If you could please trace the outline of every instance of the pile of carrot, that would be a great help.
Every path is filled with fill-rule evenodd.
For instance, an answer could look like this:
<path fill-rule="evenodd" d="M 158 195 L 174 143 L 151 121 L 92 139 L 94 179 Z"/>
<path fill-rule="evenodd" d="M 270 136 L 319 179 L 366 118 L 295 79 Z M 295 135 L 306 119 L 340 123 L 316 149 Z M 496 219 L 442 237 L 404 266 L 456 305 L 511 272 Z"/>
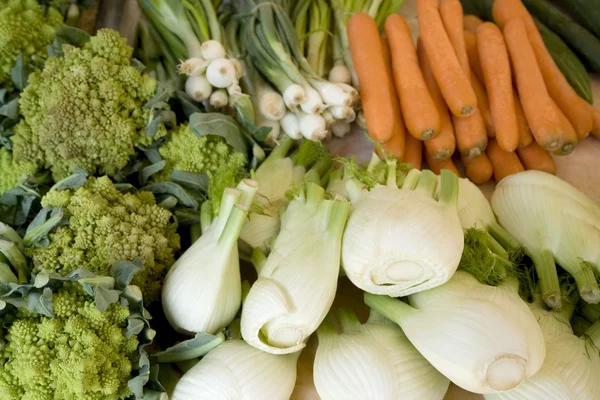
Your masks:
<path fill-rule="evenodd" d="M 555 174 L 556 168 L 551 154 L 564 155 L 571 153 L 579 141 L 591 133 L 600 138 L 600 112 L 576 94 L 556 65 L 545 46 L 533 19 L 520 0 L 494 0 L 493 16 L 496 23 L 485 22 L 472 15 L 464 16 L 460 0 L 416 0 L 420 35 L 416 45 L 405 19 L 397 14 L 390 15 L 385 22 L 385 34 L 382 38 L 374 20 L 365 13 L 355 14 L 348 22 L 349 43 L 359 83 L 367 129 L 372 139 L 380 144 L 381 151 L 391 154 L 417 168 L 421 168 L 423 159 L 434 173 L 446 168 L 460 174 L 452 159 L 457 149 L 464 166 L 466 176 L 478 185 L 493 178 L 498 181 L 509 175 L 528 169 L 536 169 Z"/>

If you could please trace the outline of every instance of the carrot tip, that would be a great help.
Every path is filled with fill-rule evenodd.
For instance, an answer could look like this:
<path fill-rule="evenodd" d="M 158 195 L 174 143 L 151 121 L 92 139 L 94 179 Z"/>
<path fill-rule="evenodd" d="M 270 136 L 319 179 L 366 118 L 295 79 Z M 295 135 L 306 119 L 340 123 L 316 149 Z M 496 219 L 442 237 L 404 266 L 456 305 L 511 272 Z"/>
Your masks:
<path fill-rule="evenodd" d="M 478 147 L 475 147 L 469 150 L 465 153 L 464 154 L 467 159 L 471 159 L 479 156 L 482 154 L 482 150 Z"/>
<path fill-rule="evenodd" d="M 461 115 L 466 117 L 467 116 L 471 115 L 475 111 L 474 107 L 470 106 L 466 106 L 461 109 Z"/>
<path fill-rule="evenodd" d="M 566 143 L 568 144 L 565 144 L 560 148 L 554 151 L 554 154 L 564 156 L 569 154 L 574 150 L 575 146 L 571 143 Z"/>
<path fill-rule="evenodd" d="M 563 146 L 563 144 L 562 140 L 557 140 L 550 142 L 545 146 L 546 150 L 551 151 L 553 151 L 559 149 Z"/>
<path fill-rule="evenodd" d="M 435 135 L 435 131 L 432 129 L 427 129 L 422 132 L 421 137 L 422 140 L 426 140 L 429 139 Z"/>
<path fill-rule="evenodd" d="M 448 149 L 442 149 L 444 150 L 440 150 L 433 156 L 431 157 L 435 160 L 439 160 L 437 161 L 445 160 L 451 157 L 451 155 L 452 155 Z"/>

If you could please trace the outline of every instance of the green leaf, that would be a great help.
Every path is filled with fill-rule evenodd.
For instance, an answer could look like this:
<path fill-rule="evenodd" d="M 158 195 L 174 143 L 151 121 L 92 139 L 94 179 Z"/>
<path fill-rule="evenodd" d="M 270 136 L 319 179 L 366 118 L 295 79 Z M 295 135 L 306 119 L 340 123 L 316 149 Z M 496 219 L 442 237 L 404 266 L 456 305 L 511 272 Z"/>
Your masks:
<path fill-rule="evenodd" d="M 124 194 L 129 193 L 133 194 L 137 193 L 137 189 L 132 185 L 128 183 L 116 183 L 115 185 L 114 183 L 115 188 L 120 192 Z"/>
<path fill-rule="evenodd" d="M 46 316 L 50 318 L 54 317 L 53 311 L 52 300 L 52 291 L 49 287 L 45 287 L 41 293 L 37 292 L 33 292 L 29 294 L 27 301 L 28 301 L 28 307 L 29 311 L 37 313 Z"/>
<path fill-rule="evenodd" d="M 166 164 L 166 160 L 161 160 L 142 169 L 141 173 L 141 177 L 140 180 L 142 185 L 146 184 L 149 178 L 153 175 L 159 172 L 164 168 Z"/>
<path fill-rule="evenodd" d="M 139 190 L 142 191 L 149 191 L 155 194 L 170 194 L 174 196 L 184 205 L 191 208 L 197 209 L 199 204 L 185 189 L 176 183 L 172 182 L 157 182 L 146 186 Z"/>
<path fill-rule="evenodd" d="M 15 86 L 18 90 L 23 91 L 27 85 L 28 75 L 29 77 L 29 72 L 24 62 L 22 54 L 19 54 L 16 62 L 14 66 L 11 70 L 11 77 L 13 82 Z"/>
<path fill-rule="evenodd" d="M 218 113 L 196 113 L 191 115 L 189 125 L 192 130 L 199 138 L 208 135 L 214 135 L 223 137 L 230 146 L 237 151 L 245 155 L 248 155 L 248 146 L 239 126 L 232 117 Z"/>
<path fill-rule="evenodd" d="M 184 114 L 188 119 L 195 113 L 201 113 L 204 111 L 183 91 L 176 91 L 176 96 L 182 108 Z"/>
<path fill-rule="evenodd" d="M 136 273 L 144 269 L 144 267 L 140 259 L 136 258 L 134 261 L 130 262 L 131 261 L 120 260 L 113 263 L 112 270 L 112 275 L 115 280 L 115 285 L 117 288 L 122 290 L 128 287 L 133 279 Z"/>
<path fill-rule="evenodd" d="M 194 338 L 179 343 L 163 351 L 153 354 L 152 357 L 160 363 L 168 363 L 189 360 L 203 356 L 216 347 L 224 341 L 224 335 L 221 333 L 217 335 L 212 335 L 201 332 L 196 334 Z"/>
<path fill-rule="evenodd" d="M 209 183 L 209 177 L 205 174 L 194 173 L 188 171 L 174 170 L 171 174 L 171 180 L 177 183 L 186 188 L 204 193 L 206 193 L 208 189 Z"/>
<path fill-rule="evenodd" d="M 19 115 L 19 97 L 15 97 L 15 98 L 0 107 L 0 115 L 4 116 L 10 119 L 16 119 Z"/>
<path fill-rule="evenodd" d="M 64 44 L 69 44 L 78 47 L 82 47 L 90 41 L 91 36 L 86 32 L 82 30 L 68 25 L 65 25 L 56 30 L 55 37 L 55 41 L 60 42 L 61 46 Z"/>
<path fill-rule="evenodd" d="M 47 206 L 42 209 L 31 222 L 27 228 L 26 233 L 23 239 L 25 246 L 30 247 L 35 245 L 39 245 L 40 242 L 47 238 L 47 236 L 54 228 L 67 222 L 67 218 L 65 215 L 64 209 L 60 207 L 49 207 Z"/>
<path fill-rule="evenodd" d="M 178 203 L 178 199 L 174 196 L 170 195 L 167 195 L 163 197 L 165 198 L 158 198 L 158 195 L 157 198 L 157 205 L 162 208 L 169 209 L 171 209 L 175 207 Z"/>
<path fill-rule="evenodd" d="M 88 172 L 81 168 L 75 168 L 73 174 L 61 180 L 52 186 L 51 190 L 58 190 L 77 189 L 83 186 L 87 183 Z"/>

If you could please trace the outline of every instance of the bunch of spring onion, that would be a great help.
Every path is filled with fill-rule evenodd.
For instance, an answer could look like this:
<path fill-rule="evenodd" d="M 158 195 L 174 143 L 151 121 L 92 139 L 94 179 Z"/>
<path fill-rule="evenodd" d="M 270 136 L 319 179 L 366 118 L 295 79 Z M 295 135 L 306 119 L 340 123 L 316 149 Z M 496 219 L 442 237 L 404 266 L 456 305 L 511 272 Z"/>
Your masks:
<path fill-rule="evenodd" d="M 186 93 L 194 100 L 216 109 L 220 109 L 234 102 L 235 96 L 242 93 L 239 82 L 244 73 L 243 68 L 238 60 L 228 55 L 228 47 L 224 40 L 223 29 L 218 19 L 214 4 L 209 0 L 184 0 L 180 1 L 164 0 L 139 0 L 139 4 L 150 21 L 156 34 L 161 42 L 161 50 L 166 53 L 169 59 L 182 60 L 178 67 L 178 72 L 187 75 L 185 86 Z"/>
<path fill-rule="evenodd" d="M 311 64 L 305 55 L 293 23 L 287 12 L 293 8 L 287 1 L 259 1 L 236 2 L 237 14 L 241 22 L 238 36 L 249 57 L 249 69 L 254 90 L 256 108 L 260 114 L 256 119 L 277 122 L 285 134 L 295 139 L 303 137 L 312 140 L 324 140 L 331 131 L 342 137 L 350 131 L 350 124 L 355 118 L 355 109 L 359 99 L 358 93 L 350 84 L 329 82 L 318 74 L 318 56 L 315 56 L 315 63 Z"/>

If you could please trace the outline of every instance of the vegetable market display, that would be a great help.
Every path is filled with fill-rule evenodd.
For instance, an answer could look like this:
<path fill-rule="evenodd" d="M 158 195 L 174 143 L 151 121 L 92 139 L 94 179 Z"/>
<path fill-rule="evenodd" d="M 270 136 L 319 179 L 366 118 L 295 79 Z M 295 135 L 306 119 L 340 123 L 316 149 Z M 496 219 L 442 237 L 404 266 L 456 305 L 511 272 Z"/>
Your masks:
<path fill-rule="evenodd" d="M 406 20 L 397 13 L 403 1 L 278 0 L 274 1 L 138 0 L 137 36 L 126 38 L 109 28 L 79 30 L 97 2 L 68 0 L 0 0 L 0 399 L 290 399 L 305 374 L 299 366 L 307 356 L 312 367 L 310 381 L 320 399 L 443 399 L 451 384 L 490 400 L 600 399 L 600 205 L 557 176 L 553 157 L 566 156 L 589 135 L 600 137 L 600 112 L 594 109 L 588 69 L 597 70 L 598 12 L 585 1 L 531 0 L 416 0 L 419 37 L 414 37 Z M 325 145 L 333 135 L 345 139 L 356 122 L 375 145 L 370 161 L 332 155 Z M 493 179 L 498 183 L 489 202 L 478 185 Z"/>

